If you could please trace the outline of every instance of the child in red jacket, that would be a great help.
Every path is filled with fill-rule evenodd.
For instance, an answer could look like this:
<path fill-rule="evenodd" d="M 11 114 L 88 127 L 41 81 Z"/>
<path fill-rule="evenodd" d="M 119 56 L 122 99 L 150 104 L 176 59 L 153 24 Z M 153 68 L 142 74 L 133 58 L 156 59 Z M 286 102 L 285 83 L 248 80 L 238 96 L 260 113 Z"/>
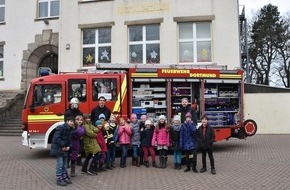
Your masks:
<path fill-rule="evenodd" d="M 97 170 L 98 172 L 107 171 L 105 167 L 103 167 L 105 162 L 106 156 L 106 152 L 108 151 L 106 143 L 104 137 L 103 133 L 104 129 L 104 128 L 103 124 L 101 120 L 97 120 L 95 123 L 95 124 L 98 128 L 100 130 L 97 135 L 96 138 L 99 145 L 101 149 L 101 150 L 98 155 L 98 160 L 99 166 Z"/>

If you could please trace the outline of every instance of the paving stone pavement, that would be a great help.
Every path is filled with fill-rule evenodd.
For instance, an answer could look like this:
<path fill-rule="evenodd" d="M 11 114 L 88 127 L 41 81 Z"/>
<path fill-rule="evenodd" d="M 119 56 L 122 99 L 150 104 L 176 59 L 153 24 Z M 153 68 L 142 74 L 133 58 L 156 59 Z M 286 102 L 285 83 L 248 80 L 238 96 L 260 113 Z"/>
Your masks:
<path fill-rule="evenodd" d="M 217 174 L 213 175 L 209 172 L 211 168 L 208 168 L 208 172 L 195 174 L 194 172 L 184 173 L 183 169 L 179 171 L 173 169 L 173 161 L 172 154 L 169 158 L 169 166 L 165 169 L 151 168 L 146 168 L 142 166 L 138 168 L 129 164 L 131 160 L 128 158 L 127 163 L 127 167 L 123 169 L 118 167 L 112 171 L 103 172 L 96 176 L 91 176 L 80 173 L 80 167 L 77 167 L 76 177 L 72 178 L 73 184 L 66 187 L 60 187 L 55 185 L 55 169 L 56 159 L 49 157 L 49 150 L 45 149 L 30 149 L 21 145 L 21 137 L 0 137 L 0 190 L 12 189 L 21 190 L 73 189 L 124 190 L 133 190 L 148 189 L 152 190 L 159 189 L 173 190 L 177 189 L 184 190 L 188 189 L 195 190 L 201 189 L 230 190 L 290 190 L 290 135 L 256 135 L 245 140 L 233 139 L 216 143 L 214 150 L 214 155 Z M 201 154 L 198 152 L 198 169 L 201 169 Z M 207 157 L 207 164 L 209 167 L 209 162 Z"/>

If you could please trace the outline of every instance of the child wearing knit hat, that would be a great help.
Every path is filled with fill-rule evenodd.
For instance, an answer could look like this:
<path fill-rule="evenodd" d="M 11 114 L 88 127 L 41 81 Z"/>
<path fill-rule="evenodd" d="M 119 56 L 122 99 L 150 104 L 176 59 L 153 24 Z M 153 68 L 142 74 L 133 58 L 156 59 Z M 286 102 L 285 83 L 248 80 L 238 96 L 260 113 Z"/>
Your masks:
<path fill-rule="evenodd" d="M 145 115 L 141 115 L 139 125 L 139 131 L 144 130 L 145 128 L 145 121 L 147 120 L 147 116 Z M 142 144 L 140 144 L 139 155 L 140 160 L 140 164 L 141 166 L 144 162 L 143 163 L 144 159 L 144 155 L 143 151 Z"/>
<path fill-rule="evenodd" d="M 175 163 L 174 169 L 180 170 L 181 168 L 181 158 L 182 158 L 180 146 L 180 133 L 181 123 L 181 119 L 179 115 L 175 115 L 173 119 L 173 122 L 171 126 L 170 132 L 170 136 L 172 144 L 172 145 L 174 152 L 174 165 Z"/>
<path fill-rule="evenodd" d="M 188 112 L 186 115 L 186 117 L 185 122 L 181 125 L 180 132 L 180 148 L 185 152 L 186 158 L 186 162 L 187 168 L 183 171 L 186 172 L 190 171 L 190 168 L 192 164 L 192 168 L 193 172 L 198 173 L 198 171 L 196 168 L 196 164 L 197 155 L 196 153 L 197 143 L 195 138 L 196 134 L 196 126 L 194 122 L 192 120 L 192 115 Z"/>
<path fill-rule="evenodd" d="M 156 146 L 157 143 L 157 150 L 159 154 L 160 168 L 166 168 L 167 166 L 167 153 L 169 145 L 169 134 L 170 128 L 167 124 L 165 115 L 160 115 L 159 118 L 159 120 L 155 128 L 153 135 L 152 142 L 152 146 Z"/>
<path fill-rule="evenodd" d="M 130 118 L 131 121 L 130 124 L 132 132 L 131 142 L 133 151 L 132 158 L 132 165 L 135 166 L 140 167 L 139 160 L 139 152 L 140 140 L 140 136 L 139 123 L 137 119 L 137 115 L 133 113 Z"/>
<path fill-rule="evenodd" d="M 155 153 L 154 148 L 151 143 L 154 130 L 154 126 L 152 126 L 152 123 L 150 119 L 147 119 L 145 122 L 145 128 L 141 128 L 140 134 L 141 138 L 141 145 L 143 150 L 144 156 L 144 163 L 145 167 L 149 168 L 148 156 L 150 151 L 150 154 L 152 158 L 152 163 L 153 167 L 157 167 L 155 159 Z"/>

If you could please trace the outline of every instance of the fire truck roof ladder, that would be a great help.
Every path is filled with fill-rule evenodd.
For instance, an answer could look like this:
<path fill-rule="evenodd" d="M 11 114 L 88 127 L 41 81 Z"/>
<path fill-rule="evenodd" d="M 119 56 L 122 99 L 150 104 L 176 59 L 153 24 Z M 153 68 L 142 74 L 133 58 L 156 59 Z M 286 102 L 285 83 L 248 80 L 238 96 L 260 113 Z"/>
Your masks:
<path fill-rule="evenodd" d="M 149 68 L 154 69 L 162 68 L 181 69 L 212 69 L 227 70 L 227 66 L 223 66 L 215 64 L 196 65 L 192 64 L 183 64 L 185 65 L 179 64 L 137 64 L 130 64 L 112 63 L 111 64 L 105 63 L 100 63 L 96 64 L 96 70 L 102 70 L 106 69 L 107 70 L 126 69 L 134 68 L 139 69 L 143 69 Z"/>

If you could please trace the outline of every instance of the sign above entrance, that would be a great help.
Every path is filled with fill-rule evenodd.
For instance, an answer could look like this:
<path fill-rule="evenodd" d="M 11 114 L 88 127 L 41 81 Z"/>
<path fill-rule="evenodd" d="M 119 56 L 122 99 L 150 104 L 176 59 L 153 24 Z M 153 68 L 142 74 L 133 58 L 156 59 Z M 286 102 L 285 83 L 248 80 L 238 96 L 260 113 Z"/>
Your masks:
<path fill-rule="evenodd" d="M 169 9 L 169 3 L 167 2 L 160 2 L 156 3 L 140 3 L 130 4 L 122 5 L 118 7 L 118 14 L 120 15 L 127 14 L 146 13 L 151 12 L 168 11 Z"/>

